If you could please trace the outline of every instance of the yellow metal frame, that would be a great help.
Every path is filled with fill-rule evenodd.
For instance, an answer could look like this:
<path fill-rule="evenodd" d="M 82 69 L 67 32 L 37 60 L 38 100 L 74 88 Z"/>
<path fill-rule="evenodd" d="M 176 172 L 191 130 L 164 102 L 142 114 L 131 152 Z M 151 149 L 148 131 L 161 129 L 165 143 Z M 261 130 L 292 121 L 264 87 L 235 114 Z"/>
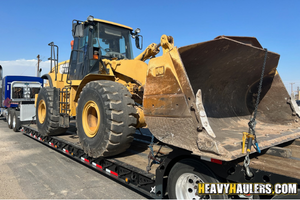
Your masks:
<path fill-rule="evenodd" d="M 77 87 L 76 94 L 74 100 L 74 102 L 77 102 L 80 94 L 84 86 L 88 83 L 92 81 L 99 80 L 109 80 L 113 81 L 115 80 L 115 76 L 110 75 L 94 74 L 89 74 L 86 76 L 81 80 L 72 80 L 72 87 L 76 86 Z"/>

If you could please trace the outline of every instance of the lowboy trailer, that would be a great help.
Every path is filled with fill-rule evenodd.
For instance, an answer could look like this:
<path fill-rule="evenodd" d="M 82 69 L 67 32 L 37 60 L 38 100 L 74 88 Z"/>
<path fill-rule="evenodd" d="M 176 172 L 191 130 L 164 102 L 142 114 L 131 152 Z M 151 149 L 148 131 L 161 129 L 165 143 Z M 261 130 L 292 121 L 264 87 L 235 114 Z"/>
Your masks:
<path fill-rule="evenodd" d="M 167 198 L 170 192 L 178 192 L 180 197 L 180 191 L 172 191 L 178 189 L 178 173 L 184 174 L 188 169 L 190 174 L 194 174 L 198 177 L 192 180 L 207 182 L 210 177 L 224 183 L 268 183 L 272 184 L 281 183 L 296 183 L 300 186 L 300 140 L 298 139 L 281 144 L 264 151 L 260 154 L 256 153 L 251 155 L 250 169 L 253 174 L 252 179 L 246 176 L 242 158 L 227 162 L 207 157 L 193 155 L 192 152 L 168 145 L 162 143 L 155 139 L 153 140 L 150 133 L 146 129 L 142 129 L 136 132 L 133 143 L 130 148 L 123 153 L 117 156 L 105 158 L 104 157 L 96 158 L 89 157 L 83 150 L 80 145 L 79 139 L 72 125 L 70 129 L 64 135 L 56 136 L 42 136 L 37 130 L 36 125 L 32 124 L 28 126 L 23 126 L 23 134 L 30 137 L 59 152 L 89 167 L 93 168 L 100 173 L 107 175 L 113 179 L 133 189 L 141 192 L 152 198 Z M 194 195 L 197 191 L 194 187 L 197 181 L 194 183 L 181 183 L 181 189 L 190 190 Z M 300 198 L 299 194 L 290 196 L 286 195 L 269 196 L 273 198 Z M 214 198 L 219 195 L 211 195 L 210 198 Z M 228 198 L 227 194 L 221 197 Z M 243 198 L 248 196 L 238 196 Z"/>

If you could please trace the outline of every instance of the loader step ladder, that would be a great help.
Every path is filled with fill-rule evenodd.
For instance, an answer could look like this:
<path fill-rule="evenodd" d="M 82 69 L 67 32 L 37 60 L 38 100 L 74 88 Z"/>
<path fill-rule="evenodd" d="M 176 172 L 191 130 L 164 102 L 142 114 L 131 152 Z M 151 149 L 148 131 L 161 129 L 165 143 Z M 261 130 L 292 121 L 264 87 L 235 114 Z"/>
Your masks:
<path fill-rule="evenodd" d="M 60 90 L 60 99 L 59 103 L 60 109 L 60 114 L 66 114 L 68 115 L 70 111 L 70 86 L 65 86 L 67 87 L 62 88 L 62 90 Z"/>

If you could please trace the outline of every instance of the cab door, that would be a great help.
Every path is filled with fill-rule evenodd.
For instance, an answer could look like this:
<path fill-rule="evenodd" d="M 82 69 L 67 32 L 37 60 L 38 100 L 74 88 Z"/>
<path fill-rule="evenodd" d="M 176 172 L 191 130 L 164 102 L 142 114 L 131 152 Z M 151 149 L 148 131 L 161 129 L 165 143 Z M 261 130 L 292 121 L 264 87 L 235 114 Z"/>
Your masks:
<path fill-rule="evenodd" d="M 88 28 L 87 26 L 84 30 L 84 37 L 74 37 L 74 42 L 73 49 L 71 53 L 70 64 L 70 80 L 81 80 L 88 72 L 87 73 L 88 59 L 88 45 L 89 33 Z"/>

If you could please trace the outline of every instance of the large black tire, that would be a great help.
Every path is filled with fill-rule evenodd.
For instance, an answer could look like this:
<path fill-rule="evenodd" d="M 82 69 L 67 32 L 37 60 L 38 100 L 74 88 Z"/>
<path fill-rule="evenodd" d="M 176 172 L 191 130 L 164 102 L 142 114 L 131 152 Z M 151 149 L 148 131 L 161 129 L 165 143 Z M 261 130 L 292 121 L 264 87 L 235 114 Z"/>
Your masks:
<path fill-rule="evenodd" d="M 12 121 L 14 113 L 14 109 L 8 109 L 8 119 L 7 117 L 8 128 L 12 129 Z"/>
<path fill-rule="evenodd" d="M 100 80 L 98 81 L 93 81 L 87 84 L 83 89 L 80 95 L 80 99 L 78 101 L 76 122 L 77 124 L 77 133 L 80 139 L 81 146 L 88 155 L 95 158 L 102 156 L 106 157 L 116 155 L 125 151 L 130 145 L 133 140 L 133 135 L 135 132 L 135 126 L 137 119 L 133 116 L 137 113 L 134 107 L 134 102 L 131 98 L 131 94 L 126 88 L 126 87 L 119 83 L 111 81 Z"/>
<path fill-rule="evenodd" d="M 201 197 L 195 195 L 198 190 L 198 182 L 211 183 L 219 183 L 220 179 L 215 176 L 213 172 L 207 168 L 204 164 L 194 159 L 184 159 L 175 164 L 171 170 L 168 179 L 168 193 L 169 199 L 198 199 Z M 202 196 L 202 198 L 221 199 L 226 199 L 229 197 L 224 194 L 222 195 L 218 195 Z"/>
<path fill-rule="evenodd" d="M 65 133 L 68 129 L 66 128 L 59 127 L 59 111 L 58 113 L 59 107 L 59 99 L 54 97 L 55 88 L 41 88 L 40 92 L 39 92 L 36 104 L 36 122 L 38 129 L 39 133 L 44 136 L 50 135 L 48 136 L 59 135 Z"/>
<path fill-rule="evenodd" d="M 21 123 L 19 118 L 20 112 L 21 111 L 15 111 L 12 117 L 12 128 L 14 132 L 18 132 L 21 127 Z"/>

